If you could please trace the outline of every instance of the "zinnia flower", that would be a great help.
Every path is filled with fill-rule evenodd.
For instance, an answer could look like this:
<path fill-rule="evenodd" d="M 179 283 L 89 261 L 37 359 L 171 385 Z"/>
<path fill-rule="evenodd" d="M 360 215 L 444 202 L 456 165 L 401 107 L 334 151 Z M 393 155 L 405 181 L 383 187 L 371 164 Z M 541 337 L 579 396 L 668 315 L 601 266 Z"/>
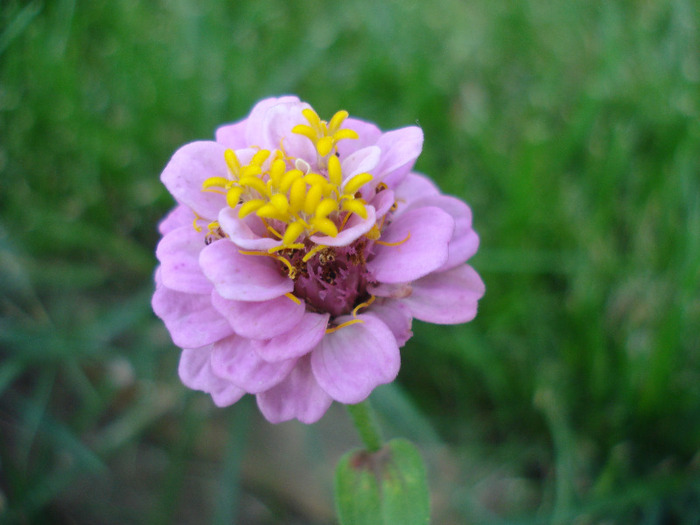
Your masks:
<path fill-rule="evenodd" d="M 157 248 L 156 288 L 152 302 L 155 313 L 163 320 L 175 344 L 182 349 L 178 375 L 186 386 L 209 393 L 218 406 L 232 405 L 246 393 L 255 394 L 260 411 L 273 423 L 295 418 L 308 424 L 318 420 L 334 400 L 350 405 L 363 401 L 376 386 L 394 381 L 400 368 L 400 349 L 411 336 L 412 318 L 444 325 L 472 320 L 485 285 L 466 261 L 477 251 L 478 237 L 471 227 L 471 211 L 463 201 L 442 194 L 428 178 L 410 171 L 422 148 L 423 134 L 417 126 L 382 133 L 374 124 L 349 118 L 347 112 L 339 111 L 327 122 L 299 98 L 290 96 L 261 100 L 245 120 L 218 128 L 215 141 L 191 142 L 177 150 L 160 177 L 178 204 L 159 226 L 163 236 Z"/>

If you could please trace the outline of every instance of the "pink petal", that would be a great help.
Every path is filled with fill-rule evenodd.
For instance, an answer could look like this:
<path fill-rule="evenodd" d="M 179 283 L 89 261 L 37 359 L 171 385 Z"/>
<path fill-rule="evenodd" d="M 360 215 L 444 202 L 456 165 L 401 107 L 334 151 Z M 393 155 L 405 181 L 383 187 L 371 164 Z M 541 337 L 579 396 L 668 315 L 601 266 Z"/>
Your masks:
<path fill-rule="evenodd" d="M 156 251 L 156 256 L 161 263 L 160 276 L 164 285 L 173 290 L 193 294 L 207 294 L 211 292 L 212 286 L 203 273 L 199 265 L 199 253 L 205 245 L 205 233 L 197 232 L 191 224 L 176 229 L 165 235 L 158 244 Z"/>
<path fill-rule="evenodd" d="M 221 144 L 226 147 L 234 150 L 247 148 L 251 145 L 246 142 L 245 134 L 247 125 L 247 120 L 243 120 L 238 122 L 221 126 L 216 130 L 215 135 L 216 142 Z"/>
<path fill-rule="evenodd" d="M 367 218 L 363 219 L 357 215 L 353 214 L 343 230 L 335 237 L 316 235 L 311 236 L 310 240 L 317 244 L 336 247 L 348 245 L 372 229 L 376 221 L 375 208 L 370 205 L 366 205 L 367 214 Z"/>
<path fill-rule="evenodd" d="M 274 387 L 256 396 L 258 405 L 265 418 L 272 423 L 278 423 L 293 419 L 297 419 L 302 422 L 308 424 L 314 423 L 322 417 L 332 403 L 332 399 L 318 384 L 312 372 L 308 356 L 298 360 L 296 366 L 284 380 Z"/>
<path fill-rule="evenodd" d="M 416 200 L 421 199 L 427 196 L 436 195 L 440 193 L 439 189 L 432 180 L 422 175 L 415 173 L 409 173 L 403 180 L 394 190 L 398 207 L 394 215 L 396 216 L 400 215 L 401 211 Z"/>
<path fill-rule="evenodd" d="M 378 180 L 385 183 L 392 189 L 397 186 L 411 169 L 421 152 L 423 143 L 423 133 L 420 127 L 412 126 L 387 132 L 382 135 L 377 144 L 382 150 L 382 158 L 375 172 L 378 176 Z"/>
<path fill-rule="evenodd" d="M 370 294 L 380 297 L 391 299 L 401 299 L 409 296 L 412 292 L 412 288 L 410 283 L 381 283 L 373 284 L 369 283 L 367 290 Z"/>
<path fill-rule="evenodd" d="M 264 111 L 254 107 L 255 116 L 252 111 L 248 121 L 247 138 L 248 143 L 264 148 L 272 149 L 279 148 L 282 143 L 286 154 L 292 157 L 302 158 L 307 160 L 316 159 L 316 153 L 314 145 L 307 137 L 290 132 L 298 124 L 308 125 L 308 122 L 302 114 L 302 110 L 311 106 L 301 102 L 295 97 L 285 97 L 265 107 Z"/>
<path fill-rule="evenodd" d="M 161 180 L 178 202 L 187 206 L 193 210 L 201 217 L 210 221 L 215 220 L 218 216 L 219 210 L 226 206 L 225 197 L 218 193 L 202 191 L 202 182 L 211 176 L 228 177 L 229 172 L 224 157 L 225 146 L 212 141 L 199 141 L 186 144 L 177 150 L 161 174 Z"/>
<path fill-rule="evenodd" d="M 397 341 L 398 347 L 403 347 L 408 340 L 412 337 L 413 333 L 411 330 L 412 322 L 412 314 L 410 308 L 406 305 L 399 301 L 384 301 L 380 300 L 371 305 L 369 312 L 379 318 L 392 332 Z"/>
<path fill-rule="evenodd" d="M 260 358 L 252 348 L 250 340 L 235 335 L 217 342 L 213 346 L 211 364 L 212 370 L 215 375 L 232 383 L 250 393 L 257 393 L 267 390 L 282 381 L 289 373 L 297 360 L 291 359 L 274 363 L 269 363 Z"/>
<path fill-rule="evenodd" d="M 381 155 L 381 150 L 376 146 L 371 146 L 358 150 L 343 159 L 341 163 L 343 178 L 346 181 L 358 174 L 372 171 L 376 167 Z"/>
<path fill-rule="evenodd" d="M 279 263 L 270 257 L 262 256 L 241 254 L 236 246 L 227 239 L 221 239 L 205 247 L 200 254 L 199 262 L 204 273 L 213 284 L 216 290 L 223 298 L 244 301 L 264 301 L 276 298 L 293 291 L 294 283 L 280 268 Z"/>
<path fill-rule="evenodd" d="M 240 399 L 246 392 L 231 383 L 214 375 L 210 367 L 211 346 L 202 348 L 194 350 L 183 350 L 180 359 L 178 370 L 180 378 L 184 385 L 192 389 L 203 391 L 211 395 L 216 405 L 220 407 L 230 406 Z"/>
<path fill-rule="evenodd" d="M 212 302 L 214 306 L 229 322 L 237 334 L 243 337 L 254 339 L 270 339 L 289 331 L 299 324 L 305 311 L 304 303 L 297 303 L 285 295 L 268 301 L 258 302 L 237 301 L 224 299 L 215 292 L 212 295 Z"/>
<path fill-rule="evenodd" d="M 344 122 L 342 127 L 356 131 L 359 135 L 358 139 L 353 139 L 341 140 L 338 144 L 338 149 L 341 159 L 360 149 L 376 144 L 381 136 L 381 130 L 374 124 L 350 117 Z"/>
<path fill-rule="evenodd" d="M 382 217 L 391 209 L 395 202 L 395 196 L 393 191 L 389 189 L 384 189 L 376 194 L 371 201 L 371 205 L 376 209 L 376 216 L 378 220 Z"/>
<path fill-rule="evenodd" d="M 265 341 L 253 341 L 252 346 L 261 358 L 269 362 L 275 362 L 300 357 L 309 352 L 323 339 L 330 315 L 306 312 L 300 322 L 293 328 L 283 334 Z"/>
<path fill-rule="evenodd" d="M 250 215 L 243 219 L 238 218 L 238 209 L 226 208 L 219 213 L 219 222 L 222 229 L 229 237 L 232 242 L 244 250 L 259 251 L 264 251 L 281 244 L 280 240 L 269 237 L 268 234 L 258 216 Z M 259 227 L 263 226 L 263 230 Z"/>
<path fill-rule="evenodd" d="M 400 356 L 396 340 L 391 331 L 381 320 L 369 314 L 356 316 L 364 322 L 344 327 L 325 336 L 322 341 L 313 351 L 311 355 L 312 370 L 319 384 L 333 399 L 346 404 L 355 404 L 365 399 L 377 385 L 391 382 L 396 378 L 400 365 Z M 352 316 L 344 316 L 335 319 L 338 324 L 352 320 Z"/>
<path fill-rule="evenodd" d="M 454 230 L 454 221 L 450 215 L 436 207 L 425 207 L 405 212 L 389 225 L 381 237 L 381 241 L 389 243 L 402 243 L 395 246 L 375 245 L 375 255 L 367 264 L 367 268 L 378 282 L 388 283 L 409 282 L 424 276 L 440 267 L 448 260 L 448 245 Z"/>
<path fill-rule="evenodd" d="M 411 310 L 414 317 L 423 321 L 439 324 L 455 324 L 470 321 L 475 317 L 477 310 L 477 301 L 484 295 L 485 289 L 484 283 L 474 269 L 465 264 L 444 272 L 434 273 L 412 283 L 413 292 L 410 296 L 402 300 Z"/>
<path fill-rule="evenodd" d="M 171 231 L 182 226 L 191 225 L 193 228 L 195 216 L 192 210 L 183 205 L 176 205 L 158 225 L 158 229 L 161 235 L 165 235 Z"/>
<path fill-rule="evenodd" d="M 171 290 L 162 285 L 157 285 L 152 300 L 152 307 L 157 316 L 163 320 L 172 338 L 174 344 L 182 348 L 198 348 L 210 344 L 231 334 L 233 330 L 225 318 L 218 313 L 211 304 L 210 294 L 200 295 L 182 293 Z"/>
<path fill-rule="evenodd" d="M 448 247 L 448 258 L 445 264 L 441 267 L 440 271 L 449 269 L 463 263 L 477 252 L 479 244 L 479 238 L 472 228 L 472 214 L 470 208 L 462 201 L 454 197 L 445 195 L 434 195 L 416 200 L 408 206 L 406 210 L 429 206 L 437 207 L 450 214 L 455 222 L 455 229 Z"/>

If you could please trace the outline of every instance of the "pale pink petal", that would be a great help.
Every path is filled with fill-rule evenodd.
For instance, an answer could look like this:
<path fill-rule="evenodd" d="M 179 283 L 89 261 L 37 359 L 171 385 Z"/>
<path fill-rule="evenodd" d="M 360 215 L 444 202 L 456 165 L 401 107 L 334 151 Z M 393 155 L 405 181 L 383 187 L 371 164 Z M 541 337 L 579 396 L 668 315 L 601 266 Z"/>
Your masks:
<path fill-rule="evenodd" d="M 178 370 L 179 375 L 184 385 L 192 389 L 203 391 L 211 395 L 216 405 L 220 407 L 230 406 L 240 399 L 246 392 L 229 382 L 214 375 L 210 367 L 211 345 L 197 350 L 185 349 L 181 355 Z"/>
<path fill-rule="evenodd" d="M 271 149 L 279 148 L 283 145 L 286 154 L 292 157 L 302 158 L 307 160 L 316 158 L 315 148 L 312 142 L 305 136 L 290 132 L 298 124 L 309 125 L 302 113 L 302 110 L 311 106 L 301 102 L 295 97 L 285 97 L 272 104 L 265 106 L 264 111 L 255 108 L 256 115 L 263 113 L 260 118 L 255 118 L 252 112 L 246 134 L 248 143 L 259 147 Z"/>
<path fill-rule="evenodd" d="M 353 242 L 372 229 L 376 221 L 375 208 L 370 205 L 366 205 L 367 214 L 367 218 L 363 219 L 357 215 L 353 214 L 343 230 L 335 237 L 316 235 L 311 236 L 310 240 L 317 244 L 337 247 L 342 246 L 346 246 Z"/>
<path fill-rule="evenodd" d="M 162 182 L 179 203 L 187 206 L 196 212 L 202 218 L 211 221 L 216 219 L 220 210 L 226 206 L 225 197 L 219 193 L 202 191 L 202 184 L 208 177 L 228 177 L 229 172 L 224 157 L 225 147 L 213 141 L 199 141 L 187 144 L 178 149 L 164 169 L 161 175 Z"/>
<path fill-rule="evenodd" d="M 234 150 L 243 149 L 251 145 L 246 142 L 245 134 L 248 120 L 247 119 L 235 123 L 224 125 L 218 128 L 215 133 L 215 140 L 227 148 Z"/>
<path fill-rule="evenodd" d="M 438 187 L 428 178 L 422 175 L 415 173 L 409 173 L 398 186 L 394 189 L 397 206 L 397 210 L 393 213 L 396 217 L 414 201 L 432 195 L 436 195 L 440 193 Z"/>
<path fill-rule="evenodd" d="M 341 157 L 341 159 L 360 149 L 370 146 L 375 145 L 381 136 L 382 132 L 377 126 L 371 123 L 349 117 L 344 122 L 342 128 L 352 129 L 358 133 L 358 139 L 349 139 L 338 141 L 338 151 Z"/>
<path fill-rule="evenodd" d="M 369 314 L 363 314 L 356 317 L 363 322 L 347 326 L 326 335 L 321 342 L 312 352 L 311 359 L 312 370 L 319 384 L 333 399 L 346 404 L 354 404 L 365 400 L 376 386 L 393 381 L 397 376 L 400 364 L 400 355 L 396 340 L 390 329 L 378 318 Z M 339 324 L 352 320 L 352 316 L 341 316 L 334 321 Z"/>
<path fill-rule="evenodd" d="M 372 172 L 379 161 L 381 153 L 381 149 L 375 146 L 371 146 L 357 151 L 346 157 L 341 161 L 342 172 L 344 183 L 359 173 Z"/>
<path fill-rule="evenodd" d="M 244 250 L 259 251 L 265 251 L 273 247 L 281 245 L 281 241 L 270 237 L 269 234 L 258 217 L 254 215 L 250 215 L 241 220 L 238 216 L 238 209 L 226 208 L 219 213 L 219 223 L 221 228 L 229 237 L 232 242 Z"/>
<path fill-rule="evenodd" d="M 289 331 L 299 324 L 305 311 L 304 302 L 298 303 L 285 296 L 261 302 L 247 302 L 224 299 L 214 291 L 212 295 L 212 302 L 214 306 L 229 322 L 238 335 L 253 339 L 270 339 Z"/>
<path fill-rule="evenodd" d="M 207 294 L 211 292 L 212 285 L 204 275 L 199 265 L 199 253 L 205 245 L 205 233 L 195 231 L 191 224 L 176 229 L 165 235 L 158 244 L 156 251 L 156 256 L 161 263 L 160 272 L 160 278 L 165 286 L 173 290 L 193 294 Z"/>
<path fill-rule="evenodd" d="M 479 238 L 472 228 L 472 216 L 470 208 L 462 201 L 454 197 L 445 195 L 434 195 L 415 200 L 407 207 L 406 211 L 420 207 L 431 206 L 437 207 L 450 214 L 455 222 L 455 229 L 448 247 L 448 260 L 438 271 L 446 270 L 463 263 L 477 252 L 479 242 Z"/>
<path fill-rule="evenodd" d="M 201 252 L 199 261 L 204 273 L 213 284 L 216 290 L 223 298 L 244 301 L 265 301 L 279 297 L 293 291 L 294 283 L 281 269 L 278 262 L 270 257 L 254 255 L 247 255 L 241 254 L 236 246 L 227 239 L 221 239 L 205 247 Z"/>
<path fill-rule="evenodd" d="M 476 272 L 470 266 L 465 264 L 444 272 L 434 273 L 412 283 L 412 295 L 402 300 L 411 310 L 414 317 L 423 321 L 439 324 L 456 324 L 470 321 L 476 316 L 478 300 L 484 295 L 485 289 L 484 283 Z"/>
<path fill-rule="evenodd" d="M 382 135 L 377 144 L 382 150 L 382 158 L 376 170 L 378 181 L 383 182 L 393 189 L 399 184 L 412 168 L 422 149 L 423 141 L 423 133 L 420 127 L 412 126 L 387 132 Z"/>
<path fill-rule="evenodd" d="M 406 212 L 387 227 L 381 237 L 381 241 L 389 243 L 401 243 L 393 246 L 374 244 L 375 255 L 367 264 L 367 268 L 377 281 L 387 283 L 409 282 L 424 276 L 440 267 L 448 260 L 448 245 L 454 230 L 454 221 L 449 214 L 436 207 L 425 207 Z"/>
<path fill-rule="evenodd" d="M 275 362 L 300 357 L 312 350 L 323 338 L 328 324 L 329 314 L 322 314 L 306 312 L 299 323 L 293 328 L 283 334 L 265 341 L 253 341 L 252 346 L 261 358 L 269 362 Z"/>
<path fill-rule="evenodd" d="M 371 205 L 375 208 L 376 212 L 376 218 L 379 219 L 381 218 L 391 209 L 395 202 L 395 196 L 393 191 L 389 189 L 383 189 L 377 193 L 371 201 Z"/>
<path fill-rule="evenodd" d="M 331 404 L 332 399 L 318 384 L 312 372 L 308 356 L 298 360 L 295 367 L 285 379 L 274 387 L 255 396 L 260 410 L 268 421 L 275 423 L 296 419 L 307 424 L 315 423 L 323 416 Z"/>
<path fill-rule="evenodd" d="M 252 348 L 250 340 L 235 335 L 217 342 L 213 345 L 211 361 L 212 370 L 215 375 L 232 383 L 250 393 L 257 393 L 267 390 L 280 382 L 287 376 L 294 366 L 296 359 L 291 359 L 274 363 L 269 363 L 260 358 Z"/>
<path fill-rule="evenodd" d="M 165 235 L 171 231 L 182 226 L 191 225 L 194 229 L 194 222 L 195 216 L 192 210 L 186 206 L 182 205 L 176 205 L 158 225 L 158 230 L 161 235 Z"/>
<path fill-rule="evenodd" d="M 152 307 L 157 316 L 163 320 L 172 338 L 174 344 L 182 348 L 198 348 L 210 344 L 231 334 L 233 330 L 225 318 L 215 310 L 211 303 L 210 294 L 200 295 L 189 294 L 173 291 L 160 284 L 156 289 L 152 298 Z"/>
<path fill-rule="evenodd" d="M 369 312 L 383 321 L 392 332 L 397 341 L 399 347 L 403 347 L 413 334 L 411 329 L 412 323 L 412 314 L 410 308 L 406 305 L 399 301 L 391 301 L 377 300 L 371 307 Z"/>
<path fill-rule="evenodd" d="M 261 135 L 264 133 L 262 125 L 265 119 L 265 116 L 269 109 L 278 104 L 291 104 L 293 105 L 300 104 L 299 98 L 295 96 L 283 96 L 278 98 L 272 97 L 261 100 L 255 104 L 246 120 L 247 124 L 246 135 L 245 141 L 247 145 L 256 145 L 261 147 L 265 147 L 256 141 L 261 140 Z M 276 144 L 272 146 L 277 149 L 280 144 Z"/>

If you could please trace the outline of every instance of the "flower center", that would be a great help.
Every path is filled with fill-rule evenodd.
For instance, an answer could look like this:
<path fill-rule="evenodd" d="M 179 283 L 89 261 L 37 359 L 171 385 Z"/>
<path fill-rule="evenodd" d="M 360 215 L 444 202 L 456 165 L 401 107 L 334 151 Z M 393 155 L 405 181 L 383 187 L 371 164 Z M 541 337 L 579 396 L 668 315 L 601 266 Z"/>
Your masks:
<path fill-rule="evenodd" d="M 228 170 L 227 177 L 210 177 L 203 182 L 202 190 L 224 194 L 228 206 L 236 210 L 240 219 L 253 215 L 261 220 L 269 237 L 277 239 L 281 243 L 265 252 L 240 251 L 249 255 L 266 255 L 278 260 L 281 268 L 295 283 L 292 300 L 304 300 L 310 310 L 329 313 L 334 317 L 351 312 L 370 297 L 366 291 L 369 277 L 365 267 L 368 244 L 379 237 L 381 226 L 374 225 L 370 232 L 346 246 L 332 247 L 310 240 L 313 235 L 335 237 L 345 228 L 352 214 L 367 219 L 366 203 L 359 191 L 374 178 L 370 173 L 345 175 L 337 152 L 337 143 L 341 140 L 359 138 L 356 131 L 342 127 L 349 113 L 340 110 L 328 122 L 321 120 L 313 109 L 305 109 L 301 112 L 308 123 L 294 126 L 290 131 L 309 139 L 314 145 L 316 159 L 309 159 L 289 156 L 281 143 L 279 148 L 271 150 L 252 147 L 255 152 L 247 162 L 241 162 L 244 153 L 226 149 L 224 155 Z M 207 244 L 226 236 L 215 220 L 208 225 Z"/>
<path fill-rule="evenodd" d="M 234 150 L 227 149 L 224 155 L 229 171 L 228 177 L 210 177 L 203 182 L 202 190 L 219 192 L 225 195 L 228 206 L 237 208 L 240 219 L 255 213 L 262 221 L 270 234 L 282 241 L 280 245 L 270 250 L 303 249 L 305 239 L 316 234 L 336 237 L 346 224 L 351 214 L 356 214 L 365 220 L 367 216 L 366 203 L 357 192 L 374 177 L 369 173 L 361 173 L 344 178 L 340 161 L 336 155 L 338 140 L 359 138 L 355 131 L 341 127 L 348 114 L 344 111 L 337 112 L 329 123 L 322 121 L 312 109 L 304 109 L 303 114 L 310 125 L 296 125 L 291 132 L 310 138 L 318 154 L 318 159 L 306 159 L 289 157 L 282 146 L 275 150 L 258 149 L 249 162 L 242 164 Z M 310 160 L 318 167 L 312 171 Z M 219 226 L 212 223 L 210 231 Z"/>

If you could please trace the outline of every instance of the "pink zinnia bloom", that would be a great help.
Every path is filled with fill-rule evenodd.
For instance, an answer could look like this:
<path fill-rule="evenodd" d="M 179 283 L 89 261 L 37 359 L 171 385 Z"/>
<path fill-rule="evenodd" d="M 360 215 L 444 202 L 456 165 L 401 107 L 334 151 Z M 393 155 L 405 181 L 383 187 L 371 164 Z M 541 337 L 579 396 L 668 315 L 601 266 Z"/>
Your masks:
<path fill-rule="evenodd" d="M 261 100 L 245 120 L 218 128 L 215 141 L 192 142 L 177 150 L 160 177 L 178 204 L 161 224 L 153 309 L 166 325 L 175 344 L 183 349 L 178 372 L 185 386 L 209 393 L 218 406 L 232 405 L 246 393 L 255 394 L 262 414 L 273 423 L 294 419 L 307 423 L 317 422 L 334 400 L 347 404 L 362 402 L 376 386 L 394 381 L 400 367 L 400 349 L 411 336 L 412 318 L 443 325 L 471 321 L 484 290 L 481 278 L 466 262 L 476 252 L 479 240 L 471 225 L 471 212 L 465 202 L 442 194 L 428 178 L 410 171 L 422 148 L 423 134 L 417 126 L 382 133 L 374 124 L 349 118 L 347 112 L 339 111 L 327 123 L 295 96 Z"/>

